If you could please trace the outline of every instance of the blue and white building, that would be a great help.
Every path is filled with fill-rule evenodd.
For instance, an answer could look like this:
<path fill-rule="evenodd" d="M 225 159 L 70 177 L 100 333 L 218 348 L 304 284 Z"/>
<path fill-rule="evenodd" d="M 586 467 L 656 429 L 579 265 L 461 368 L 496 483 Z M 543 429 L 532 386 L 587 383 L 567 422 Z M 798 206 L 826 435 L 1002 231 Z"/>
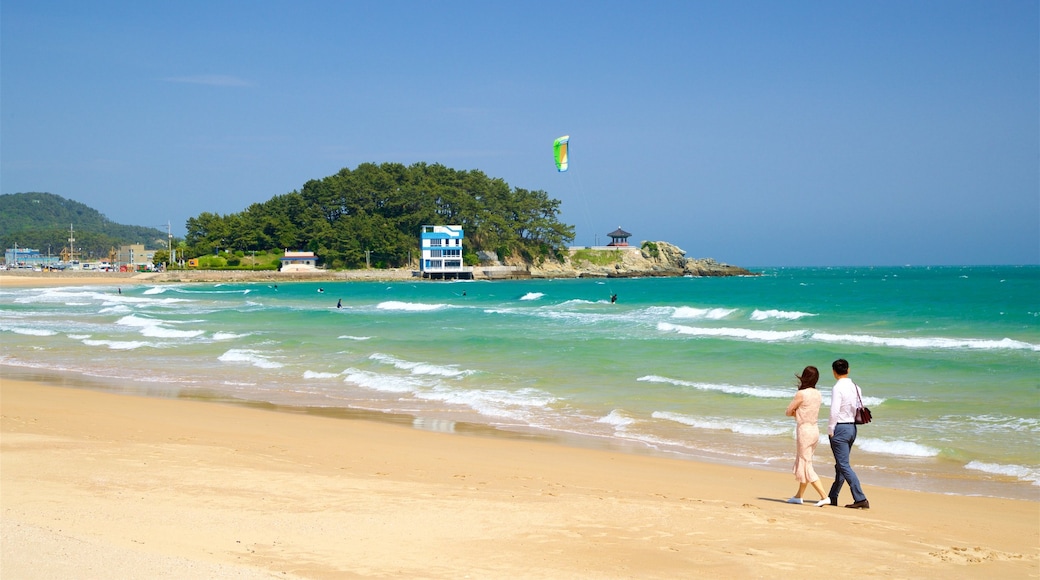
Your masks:
<path fill-rule="evenodd" d="M 473 278 L 472 269 L 463 265 L 463 245 L 464 233 L 461 225 L 422 225 L 420 235 L 421 256 L 420 261 L 420 270 L 422 278 L 453 279 L 469 279 Z"/>

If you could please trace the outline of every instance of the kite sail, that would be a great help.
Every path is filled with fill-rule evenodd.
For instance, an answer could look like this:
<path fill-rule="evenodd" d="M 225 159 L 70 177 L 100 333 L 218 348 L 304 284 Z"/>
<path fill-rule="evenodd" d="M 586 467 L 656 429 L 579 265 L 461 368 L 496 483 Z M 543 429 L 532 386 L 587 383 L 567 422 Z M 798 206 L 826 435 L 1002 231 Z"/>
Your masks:
<path fill-rule="evenodd" d="M 556 139 L 553 146 L 554 156 L 557 169 L 560 172 L 564 172 L 568 170 L 568 158 L 569 136 L 563 136 Z"/>

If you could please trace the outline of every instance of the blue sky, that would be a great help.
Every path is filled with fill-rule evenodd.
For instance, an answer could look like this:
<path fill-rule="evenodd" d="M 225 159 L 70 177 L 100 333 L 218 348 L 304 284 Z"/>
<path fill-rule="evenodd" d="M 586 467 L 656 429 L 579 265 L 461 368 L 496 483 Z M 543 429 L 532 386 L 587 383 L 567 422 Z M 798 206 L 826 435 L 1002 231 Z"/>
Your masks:
<path fill-rule="evenodd" d="M 183 236 L 186 219 L 204 212 L 230 214 L 361 162 L 440 163 L 460 170 L 477 169 L 524 189 L 541 189 L 562 202 L 562 220 L 577 227 L 576 244 L 604 243 L 618 225 L 640 239 L 677 243 L 691 257 L 708 257 L 745 266 L 854 265 L 1036 264 L 1040 262 L 1040 15 L 1037 1 L 732 2 L 728 1 L 628 2 L 185 1 L 175 2 L 4 0 L 0 17 L 0 183 L 3 193 L 46 191 L 87 204 L 119 223 L 163 227 Z M 557 174 L 551 159 L 552 140 L 571 135 L 571 171 Z"/>

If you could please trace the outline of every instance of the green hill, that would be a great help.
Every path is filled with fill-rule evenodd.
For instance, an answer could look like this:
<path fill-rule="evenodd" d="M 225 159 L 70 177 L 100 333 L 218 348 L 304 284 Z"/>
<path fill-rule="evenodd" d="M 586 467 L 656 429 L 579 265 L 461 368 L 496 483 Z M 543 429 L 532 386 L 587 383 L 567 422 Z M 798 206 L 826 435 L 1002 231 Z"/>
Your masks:
<path fill-rule="evenodd" d="M 102 257 L 107 255 L 111 248 L 129 244 L 142 244 L 149 249 L 158 249 L 166 246 L 167 234 L 159 229 L 118 224 L 111 221 L 98 211 L 83 204 L 49 193 L 30 192 L 0 195 L 0 245 L 5 249 L 17 246 L 38 249 L 42 252 L 50 251 L 56 255 L 68 244 L 70 224 L 74 229 L 78 255 Z"/>

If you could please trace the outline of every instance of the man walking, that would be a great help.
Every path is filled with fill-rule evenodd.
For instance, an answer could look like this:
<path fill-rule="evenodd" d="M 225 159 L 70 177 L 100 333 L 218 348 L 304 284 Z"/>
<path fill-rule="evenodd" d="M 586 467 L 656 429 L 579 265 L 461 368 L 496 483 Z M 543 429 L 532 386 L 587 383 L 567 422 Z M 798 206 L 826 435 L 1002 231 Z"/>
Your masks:
<path fill-rule="evenodd" d="M 861 396 L 858 387 L 849 377 L 849 363 L 844 359 L 838 359 L 832 363 L 832 370 L 837 383 L 833 386 L 828 429 L 831 449 L 835 460 L 835 479 L 830 489 L 829 496 L 817 503 L 818 507 L 826 505 L 838 505 L 839 494 L 845 482 L 848 481 L 854 502 L 844 507 L 856 509 L 869 509 L 869 503 L 862 489 L 857 475 L 850 466 L 850 452 L 857 435 L 857 427 L 855 423 L 855 412 L 860 403 Z"/>

